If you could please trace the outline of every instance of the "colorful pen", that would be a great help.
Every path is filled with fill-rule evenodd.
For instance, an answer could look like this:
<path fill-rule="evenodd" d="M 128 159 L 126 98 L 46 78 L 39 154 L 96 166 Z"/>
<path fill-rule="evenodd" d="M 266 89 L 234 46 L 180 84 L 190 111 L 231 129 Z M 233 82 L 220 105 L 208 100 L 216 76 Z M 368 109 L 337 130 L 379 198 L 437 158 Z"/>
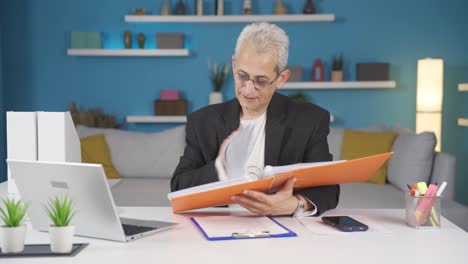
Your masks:
<path fill-rule="evenodd" d="M 446 187 L 447 186 L 447 182 L 445 180 L 438 189 L 436 193 L 436 196 L 441 196 L 442 193 Z"/>

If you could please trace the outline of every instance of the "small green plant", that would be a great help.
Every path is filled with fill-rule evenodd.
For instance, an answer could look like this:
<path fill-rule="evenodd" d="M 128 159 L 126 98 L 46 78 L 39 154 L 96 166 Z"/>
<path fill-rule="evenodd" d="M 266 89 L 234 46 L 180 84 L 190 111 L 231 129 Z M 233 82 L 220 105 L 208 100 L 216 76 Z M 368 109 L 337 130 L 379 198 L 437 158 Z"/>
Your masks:
<path fill-rule="evenodd" d="M 288 97 L 295 101 L 300 102 L 309 102 L 309 101 L 306 96 L 306 95 L 300 92 L 296 92 L 298 93 L 294 93 L 288 94 Z"/>
<path fill-rule="evenodd" d="M 211 79 L 214 89 L 215 92 L 220 92 L 223 85 L 228 75 L 230 66 L 228 62 L 227 62 L 222 65 L 214 64 L 209 63 L 209 67 L 211 71 Z"/>
<path fill-rule="evenodd" d="M 72 200 L 68 198 L 68 195 L 67 195 L 61 199 L 56 196 L 54 199 L 50 199 L 48 206 L 46 206 L 50 219 L 53 221 L 54 225 L 60 227 L 64 226 L 68 226 L 70 222 L 76 213 L 73 209 L 73 204 Z"/>
<path fill-rule="evenodd" d="M 332 68 L 333 71 L 342 71 L 343 69 L 343 56 L 341 53 L 339 56 L 335 56 L 333 59 Z"/>
<path fill-rule="evenodd" d="M 21 225 L 27 212 L 28 206 L 23 203 L 22 201 L 18 200 L 16 201 L 12 198 L 8 198 L 6 199 L 2 199 L 3 204 L 5 207 L 5 211 L 4 209 L 0 207 L 0 216 L 4 222 L 7 227 L 17 227 Z"/>

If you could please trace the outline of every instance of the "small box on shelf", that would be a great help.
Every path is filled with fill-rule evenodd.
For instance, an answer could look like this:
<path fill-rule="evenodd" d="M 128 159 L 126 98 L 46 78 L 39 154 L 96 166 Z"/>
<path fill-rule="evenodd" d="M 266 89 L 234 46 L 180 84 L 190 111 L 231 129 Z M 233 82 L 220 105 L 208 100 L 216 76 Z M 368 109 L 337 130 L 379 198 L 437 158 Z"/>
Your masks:
<path fill-rule="evenodd" d="M 358 63 L 356 66 L 357 80 L 360 81 L 383 81 L 390 80 L 389 75 L 390 66 L 389 63 Z"/>
<path fill-rule="evenodd" d="M 186 115 L 187 113 L 187 102 L 185 99 L 173 100 L 159 100 L 159 99 L 154 101 L 154 110 L 155 115 Z"/>
<path fill-rule="evenodd" d="M 291 72 L 290 77 L 288 80 L 288 81 L 293 82 L 299 82 L 303 81 L 303 67 L 301 66 L 290 66 L 289 68 Z"/>
<path fill-rule="evenodd" d="M 180 95 L 179 90 L 175 89 L 164 89 L 160 91 L 160 100 L 167 101 L 173 101 L 178 100 L 180 99 Z"/>
<path fill-rule="evenodd" d="M 156 33 L 157 44 L 157 48 L 160 49 L 183 49 L 184 47 L 184 34 L 182 33 Z"/>
<path fill-rule="evenodd" d="M 103 46 L 102 41 L 102 32 L 88 32 L 76 31 L 72 31 L 71 34 L 71 48 L 74 49 L 102 49 Z"/>

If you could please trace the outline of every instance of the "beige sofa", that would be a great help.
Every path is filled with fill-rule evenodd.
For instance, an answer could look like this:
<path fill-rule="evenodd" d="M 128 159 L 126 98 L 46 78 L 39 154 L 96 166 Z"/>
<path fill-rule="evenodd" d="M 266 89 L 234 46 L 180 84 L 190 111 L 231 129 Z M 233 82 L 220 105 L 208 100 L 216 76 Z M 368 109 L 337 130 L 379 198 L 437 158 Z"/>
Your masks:
<path fill-rule="evenodd" d="M 112 188 L 117 204 L 129 206 L 162 205 L 170 205 L 166 195 L 170 192 L 170 178 L 177 165 L 184 148 L 185 126 L 180 126 L 158 133 L 145 133 L 111 129 L 100 129 L 77 126 L 77 131 L 80 138 L 99 133 L 105 134 L 108 143 L 115 168 L 123 176 L 121 180 L 112 182 Z M 406 183 L 413 181 L 443 182 L 445 180 L 450 183 L 454 182 L 455 176 L 455 159 L 451 154 L 434 152 L 435 140 L 432 134 L 416 135 L 400 127 L 394 127 L 393 130 L 400 133 L 393 146 L 394 155 L 389 162 L 388 175 L 390 183 L 383 185 L 360 183 L 342 185 L 339 207 L 378 207 L 397 208 L 402 207 L 403 196 L 401 191 L 406 189 Z M 343 130 L 332 128 L 328 137 L 330 149 L 335 161 L 340 159 L 341 146 L 343 138 Z M 454 184 L 449 184 L 444 194 L 445 198 L 454 199 Z M 368 132 L 380 132 L 385 130 L 385 126 L 375 126 L 361 130 Z M 406 170 L 398 171 L 398 170 L 407 166 Z M 417 174 L 421 174 L 415 178 L 410 178 Z"/>
<path fill-rule="evenodd" d="M 111 188 L 116 204 L 120 206 L 167 206 L 171 205 L 166 195 L 170 192 L 170 179 L 184 150 L 185 126 L 180 126 L 158 133 L 146 133 L 109 129 L 100 129 L 77 126 L 77 132 L 80 137 L 101 133 L 105 134 L 110 150 L 114 165 L 123 178 L 119 180 L 110 180 Z M 443 196 L 449 202 L 451 208 L 459 208 L 452 211 L 452 215 L 456 215 L 459 219 L 468 216 L 468 212 L 460 214 L 459 209 L 464 207 L 452 201 L 454 196 L 455 159 L 451 154 L 434 152 L 435 143 L 431 138 L 430 134 L 416 136 L 409 131 L 398 127 L 392 129 L 400 135 L 395 139 L 393 147 L 394 155 L 389 162 L 388 178 L 390 182 L 384 185 L 378 185 L 367 183 L 354 183 L 341 185 L 340 201 L 338 207 L 343 208 L 404 208 L 405 183 L 416 180 L 442 183 L 445 179 L 449 184 Z M 328 139 L 331 152 L 335 160 L 340 159 L 341 144 L 343 137 L 343 130 L 332 128 Z M 384 130 L 384 126 L 376 126 L 364 130 L 370 132 Z M 465 220 L 456 220 L 464 224 Z M 468 222 L 466 226 L 468 231 Z"/>

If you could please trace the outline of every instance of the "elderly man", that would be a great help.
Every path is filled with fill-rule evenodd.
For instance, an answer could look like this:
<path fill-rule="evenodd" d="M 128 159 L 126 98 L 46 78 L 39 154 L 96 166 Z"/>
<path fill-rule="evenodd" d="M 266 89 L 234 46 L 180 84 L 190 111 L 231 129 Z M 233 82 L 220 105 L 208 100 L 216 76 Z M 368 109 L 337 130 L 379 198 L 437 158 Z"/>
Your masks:
<path fill-rule="evenodd" d="M 216 168 L 225 167 L 224 151 L 227 143 L 236 134 L 239 127 L 250 127 L 252 132 L 249 144 L 245 167 L 262 168 L 266 165 L 276 166 L 307 162 L 330 161 L 332 157 L 328 150 L 327 136 L 329 132 L 329 112 L 315 105 L 295 102 L 275 91 L 284 85 L 290 76 L 290 71 L 286 68 L 288 56 L 289 40 L 285 32 L 275 25 L 267 23 L 257 23 L 245 26 L 238 38 L 232 61 L 232 68 L 235 79 L 235 90 L 236 98 L 222 104 L 208 106 L 189 115 L 186 130 L 186 146 L 183 154 L 171 180 L 171 190 L 175 191 L 220 180 Z M 296 217 L 318 215 L 329 209 L 335 208 L 339 199 L 339 185 L 314 187 L 293 191 L 295 178 L 287 181 L 279 190 L 272 194 L 266 194 L 246 189 L 241 195 L 231 197 L 232 201 L 257 214 L 264 215 L 290 215 Z"/>

